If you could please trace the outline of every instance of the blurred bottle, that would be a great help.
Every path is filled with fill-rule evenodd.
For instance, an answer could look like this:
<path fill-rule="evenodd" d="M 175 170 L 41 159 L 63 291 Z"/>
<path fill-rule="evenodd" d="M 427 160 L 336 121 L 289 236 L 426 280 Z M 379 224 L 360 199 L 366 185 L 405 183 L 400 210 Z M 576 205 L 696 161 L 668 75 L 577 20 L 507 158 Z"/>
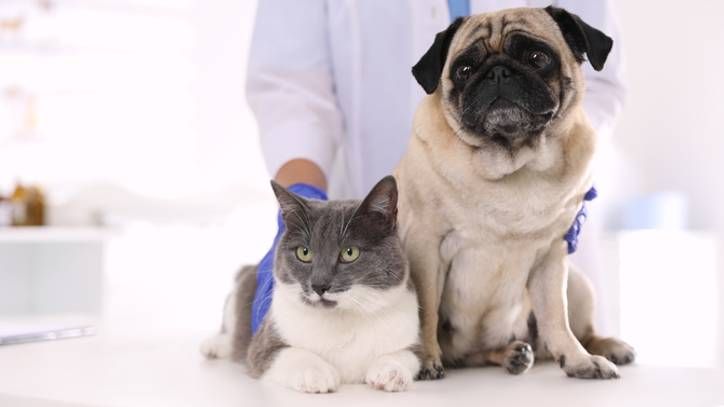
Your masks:
<path fill-rule="evenodd" d="M 28 188 L 28 194 L 26 210 L 26 221 L 28 226 L 41 226 L 45 225 L 45 209 L 46 207 L 45 196 L 42 190 L 36 186 Z"/>
<path fill-rule="evenodd" d="M 0 194 L 0 228 L 11 226 L 13 222 L 13 218 L 12 214 L 13 212 L 13 208 L 10 199 L 5 197 Z"/>
<path fill-rule="evenodd" d="M 45 197 L 43 192 L 40 188 L 35 186 L 27 187 L 18 182 L 10 199 L 12 208 L 12 226 L 41 226 L 45 224 Z"/>
<path fill-rule="evenodd" d="M 12 226 L 25 226 L 27 217 L 26 208 L 26 202 L 27 190 L 20 182 L 16 182 L 15 188 L 10 198 L 11 203 L 12 207 Z"/>

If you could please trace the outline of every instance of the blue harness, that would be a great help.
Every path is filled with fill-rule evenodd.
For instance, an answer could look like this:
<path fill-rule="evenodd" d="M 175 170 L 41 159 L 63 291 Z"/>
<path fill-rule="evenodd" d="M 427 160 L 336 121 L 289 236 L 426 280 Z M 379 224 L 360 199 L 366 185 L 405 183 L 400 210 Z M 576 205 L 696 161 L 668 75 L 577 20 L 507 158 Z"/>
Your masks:
<path fill-rule="evenodd" d="M 586 202 L 591 201 L 596 198 L 598 194 L 595 187 L 591 187 L 584 196 L 584 200 L 581 208 L 577 214 L 572 225 L 564 236 L 564 239 L 567 243 L 567 248 L 568 254 L 572 254 L 577 250 L 579 237 L 582 227 L 586 220 L 588 215 L 586 206 Z"/>

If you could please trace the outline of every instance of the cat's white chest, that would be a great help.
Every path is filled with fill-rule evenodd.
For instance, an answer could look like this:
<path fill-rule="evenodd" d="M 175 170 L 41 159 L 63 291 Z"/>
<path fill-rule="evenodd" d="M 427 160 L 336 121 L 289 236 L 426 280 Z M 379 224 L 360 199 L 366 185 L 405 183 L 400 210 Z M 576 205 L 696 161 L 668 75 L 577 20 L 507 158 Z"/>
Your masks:
<path fill-rule="evenodd" d="M 403 286 L 391 289 L 394 300 L 383 310 L 369 315 L 308 306 L 297 299 L 284 296 L 275 296 L 271 309 L 271 314 L 277 330 L 284 342 L 290 346 L 305 349 L 315 353 L 337 368 L 344 383 L 362 383 L 370 366 L 380 356 L 408 348 L 418 343 L 419 326 L 417 300 L 415 294 Z"/>

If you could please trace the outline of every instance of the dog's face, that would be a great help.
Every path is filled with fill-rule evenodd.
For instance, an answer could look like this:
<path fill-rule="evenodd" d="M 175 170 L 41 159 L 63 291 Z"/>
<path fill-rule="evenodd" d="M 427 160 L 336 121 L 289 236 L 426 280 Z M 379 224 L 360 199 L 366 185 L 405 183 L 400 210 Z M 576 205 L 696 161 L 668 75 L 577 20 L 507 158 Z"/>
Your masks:
<path fill-rule="evenodd" d="M 522 8 L 506 10 L 459 19 L 446 30 L 438 34 L 433 45 L 413 69 L 413 74 L 428 94 L 440 92 L 441 103 L 448 123 L 458 137 L 473 148 L 494 151 L 504 150 L 511 155 L 523 147 L 534 148 L 549 128 L 565 118 L 573 106 L 579 103 L 584 87 L 580 66 L 586 56 L 595 69 L 601 70 L 612 47 L 612 40 L 574 15 L 558 8 L 549 7 L 545 9 Z"/>

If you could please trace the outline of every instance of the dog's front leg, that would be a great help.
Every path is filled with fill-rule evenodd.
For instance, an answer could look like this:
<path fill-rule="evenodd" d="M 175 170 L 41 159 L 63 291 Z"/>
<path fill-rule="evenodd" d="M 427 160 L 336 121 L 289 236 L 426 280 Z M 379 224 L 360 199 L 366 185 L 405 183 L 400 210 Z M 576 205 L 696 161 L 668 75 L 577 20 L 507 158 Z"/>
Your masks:
<path fill-rule="evenodd" d="M 442 363 L 442 354 L 438 339 L 438 333 L 439 311 L 445 277 L 440 257 L 440 247 L 439 240 L 430 238 L 429 233 L 413 232 L 403 241 L 409 261 L 411 275 L 416 288 L 420 307 L 422 350 L 421 368 L 418 374 L 418 380 L 434 380 L 444 378 L 445 372 Z"/>
<path fill-rule="evenodd" d="M 604 379 L 617 378 L 618 374 L 616 366 L 603 357 L 589 354 L 575 337 L 570 328 L 567 309 L 567 282 L 568 266 L 565 242 L 561 241 L 560 244 L 554 244 L 551 250 L 537 268 L 533 269 L 529 280 L 528 287 L 534 313 L 537 319 L 539 332 L 545 346 L 569 377 L 596 379 Z"/>

